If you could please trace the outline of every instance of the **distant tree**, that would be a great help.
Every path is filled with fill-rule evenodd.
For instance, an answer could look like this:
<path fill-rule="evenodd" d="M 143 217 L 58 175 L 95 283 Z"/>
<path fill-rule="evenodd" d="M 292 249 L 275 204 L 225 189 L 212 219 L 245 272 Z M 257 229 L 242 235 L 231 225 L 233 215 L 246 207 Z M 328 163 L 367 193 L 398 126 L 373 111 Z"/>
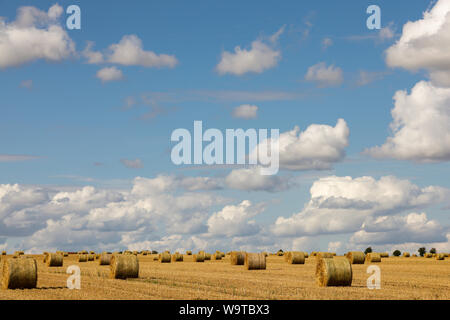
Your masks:
<path fill-rule="evenodd" d="M 431 248 L 429 252 L 432 254 L 435 254 L 437 252 L 435 248 L 432 248 L 432 250 Z"/>
<path fill-rule="evenodd" d="M 424 247 L 422 247 L 418 249 L 418 251 L 421 257 L 423 257 L 426 252 L 426 248 Z"/>
<path fill-rule="evenodd" d="M 393 255 L 397 257 L 401 255 L 401 251 L 397 250 L 396 249 L 393 253 Z"/>
<path fill-rule="evenodd" d="M 152 254 L 158 254 L 158 251 L 152 250 Z"/>
<path fill-rule="evenodd" d="M 370 247 L 366 248 L 364 252 L 365 254 L 370 253 L 372 253 L 372 249 L 373 248 Z"/>
<path fill-rule="evenodd" d="M 281 248 L 278 252 L 284 252 Z"/>

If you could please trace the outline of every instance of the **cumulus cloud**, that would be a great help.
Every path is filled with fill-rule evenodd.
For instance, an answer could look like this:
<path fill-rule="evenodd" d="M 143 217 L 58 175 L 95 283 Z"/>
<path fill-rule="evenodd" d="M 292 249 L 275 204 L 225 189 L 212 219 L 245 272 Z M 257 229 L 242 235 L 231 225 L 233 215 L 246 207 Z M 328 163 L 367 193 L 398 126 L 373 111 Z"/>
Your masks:
<path fill-rule="evenodd" d="M 255 167 L 247 169 L 238 169 L 234 170 L 227 176 L 225 180 L 228 187 L 233 189 L 249 191 L 261 191 L 274 192 L 283 191 L 288 189 L 292 186 L 292 182 L 290 181 L 289 177 L 282 177 L 275 175 L 262 175 L 259 167 Z"/>
<path fill-rule="evenodd" d="M 366 244 L 380 245 L 410 243 L 413 242 L 419 243 L 442 242 L 446 242 L 446 234 L 447 228 L 443 227 L 438 221 L 428 219 L 425 213 L 411 213 L 404 216 L 385 216 L 367 219 L 364 224 L 361 230 L 355 233 L 350 239 L 350 243 L 357 245 Z"/>
<path fill-rule="evenodd" d="M 137 65 L 147 67 L 166 67 L 173 68 L 178 62 L 174 55 L 158 54 L 151 51 L 143 51 L 142 40 L 135 35 L 124 35 L 118 44 L 113 44 L 109 47 L 110 53 L 108 57 L 108 62 L 126 65 Z"/>
<path fill-rule="evenodd" d="M 315 181 L 310 190 L 311 198 L 302 211 L 287 218 L 279 217 L 273 227 L 274 233 L 281 236 L 300 236 L 354 232 L 359 231 L 368 217 L 392 216 L 408 210 L 423 208 L 446 201 L 450 193 L 448 189 L 432 186 L 421 188 L 407 180 L 402 180 L 392 176 L 382 177 L 378 180 L 368 176 L 356 178 L 330 176 Z"/>
<path fill-rule="evenodd" d="M 125 167 L 129 168 L 138 169 L 143 168 L 143 164 L 141 160 L 139 159 L 132 160 L 126 159 L 121 159 L 120 161 Z"/>
<path fill-rule="evenodd" d="M 386 142 L 382 145 L 368 149 L 365 153 L 377 158 L 393 158 L 403 160 L 411 160 L 423 162 L 429 162 L 446 161 L 450 160 L 450 88 L 445 88 L 435 87 L 432 83 L 425 81 L 421 81 L 415 85 L 410 94 L 403 90 L 399 91 L 394 95 L 395 106 L 391 113 L 394 121 L 390 125 L 393 132 L 392 136 L 387 138 Z"/>
<path fill-rule="evenodd" d="M 320 62 L 308 68 L 308 70 L 305 76 L 305 80 L 310 82 L 314 82 L 318 87 L 327 87 L 338 86 L 342 84 L 343 80 L 343 74 L 342 69 L 333 65 L 327 66 L 324 62 Z"/>
<path fill-rule="evenodd" d="M 386 63 L 392 67 L 400 67 L 412 71 L 417 71 L 422 69 L 427 71 L 434 85 L 450 87 L 450 2 L 447 0 L 439 0 L 433 7 L 423 13 L 423 18 L 416 21 L 409 21 L 403 27 L 402 34 L 399 40 L 392 46 L 386 50 Z"/>
<path fill-rule="evenodd" d="M 292 130 L 280 134 L 279 139 L 279 161 L 281 169 L 292 170 L 296 171 L 301 170 L 323 170 L 332 168 L 333 163 L 340 161 L 345 157 L 345 149 L 348 145 L 349 129 L 344 119 L 339 119 L 335 127 L 327 125 L 312 124 L 304 131 L 300 131 L 300 127 L 296 127 Z M 258 147 L 262 147 L 268 145 L 268 141 L 262 141 Z M 254 149 L 250 155 L 252 157 L 256 156 L 258 149 Z"/>
<path fill-rule="evenodd" d="M 114 67 L 106 67 L 101 69 L 97 72 L 96 77 L 102 81 L 103 83 L 108 82 L 114 81 L 118 81 L 123 79 L 123 75 L 122 71 L 113 66 Z"/>
<path fill-rule="evenodd" d="M 253 119 L 257 117 L 258 106 L 254 105 L 244 104 L 233 109 L 233 110 L 232 114 L 234 118 L 251 119 Z"/>
<path fill-rule="evenodd" d="M 275 67 L 281 58 L 281 52 L 275 49 L 274 45 L 280 35 L 282 34 L 284 27 L 282 28 L 269 38 L 269 42 L 265 42 L 264 40 L 260 39 L 253 41 L 250 49 L 243 49 L 239 46 L 234 47 L 234 52 L 223 51 L 221 55 L 221 59 L 216 68 L 217 72 L 222 75 L 227 73 L 239 76 L 248 73 L 261 73 L 266 70 Z"/>
<path fill-rule="evenodd" d="M 228 237 L 235 236 L 248 236 L 256 233 L 261 229 L 254 220 L 250 220 L 264 210 L 264 205 L 259 205 L 253 206 L 251 202 L 246 200 L 237 205 L 232 205 L 226 206 L 220 211 L 215 213 L 209 218 L 207 223 L 209 234 L 228 236 Z"/>
<path fill-rule="evenodd" d="M 152 51 L 148 51 L 144 50 L 142 40 L 136 35 L 124 35 L 119 42 L 120 43 L 111 44 L 105 52 L 97 51 L 93 51 L 94 42 L 88 42 L 86 47 L 83 51 L 83 56 L 87 59 L 87 63 L 93 64 L 108 63 L 130 66 L 157 67 L 163 67 L 174 68 L 178 63 L 178 61 L 174 55 L 162 54 L 157 54 Z"/>
<path fill-rule="evenodd" d="M 57 4 L 55 4 L 46 12 L 31 6 L 20 7 L 17 12 L 16 20 L 9 23 L 0 18 L 0 68 L 6 68 L 20 65 L 40 59 L 44 59 L 50 61 L 59 61 L 70 57 L 75 51 L 75 44 L 68 35 L 64 28 L 60 26 L 58 19 L 61 15 L 63 11 L 62 7 Z"/>

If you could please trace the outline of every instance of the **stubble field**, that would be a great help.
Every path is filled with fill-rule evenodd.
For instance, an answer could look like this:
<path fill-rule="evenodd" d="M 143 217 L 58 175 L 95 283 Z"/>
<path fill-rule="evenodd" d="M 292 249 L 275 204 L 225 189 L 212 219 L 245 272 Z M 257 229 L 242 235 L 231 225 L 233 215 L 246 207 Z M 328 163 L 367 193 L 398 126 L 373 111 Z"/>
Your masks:
<path fill-rule="evenodd" d="M 314 276 L 316 260 L 313 256 L 307 259 L 304 265 L 290 265 L 285 262 L 283 257 L 273 256 L 267 257 L 267 270 L 245 270 L 243 266 L 231 265 L 229 255 L 218 261 L 206 261 L 202 263 L 194 263 L 191 256 L 184 255 L 184 262 L 161 263 L 152 259 L 157 255 L 145 256 L 139 255 L 140 270 L 138 279 L 118 280 L 109 278 L 110 266 L 99 266 L 97 261 L 79 263 L 76 254 L 65 258 L 63 267 L 48 267 L 43 264 L 43 255 L 35 255 L 38 265 L 38 281 L 36 289 L 0 290 L 0 299 L 69 299 L 73 300 L 86 299 L 223 299 L 227 300 L 254 299 L 376 299 L 450 299 L 450 261 L 448 257 L 443 261 L 418 257 L 404 258 L 383 258 L 381 263 L 373 263 L 381 267 L 381 289 L 369 290 L 366 285 L 367 279 L 370 275 L 366 273 L 368 264 L 352 265 L 353 273 L 353 282 L 351 287 L 318 287 Z M 81 290 L 71 290 L 66 287 L 67 277 L 66 270 L 69 265 L 79 265 L 81 270 Z"/>

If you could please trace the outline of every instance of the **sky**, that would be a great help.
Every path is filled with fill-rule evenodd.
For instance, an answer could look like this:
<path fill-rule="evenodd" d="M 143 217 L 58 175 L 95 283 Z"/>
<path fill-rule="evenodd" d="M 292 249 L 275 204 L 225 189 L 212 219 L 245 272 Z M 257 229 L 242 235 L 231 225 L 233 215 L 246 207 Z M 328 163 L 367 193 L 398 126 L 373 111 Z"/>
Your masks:
<path fill-rule="evenodd" d="M 220 250 L 274 251 L 289 250 L 346 252 L 371 247 L 378 251 L 406 250 L 414 252 L 422 246 L 450 252 L 450 163 L 450 0 L 426 1 L 283 1 L 283 5 L 267 1 L 188 2 L 184 1 L 0 1 L 0 250 L 37 252 L 59 250 Z M 257 166 L 177 165 L 171 160 L 172 132 L 181 127 L 193 132 L 194 121 L 202 121 L 203 129 L 280 129 L 280 171 L 274 176 L 263 176 Z M 368 29 L 369 5 L 380 6 L 380 29 Z M 67 22 L 73 12 L 65 12 L 72 4 L 80 8 L 80 29 L 69 29 Z"/>

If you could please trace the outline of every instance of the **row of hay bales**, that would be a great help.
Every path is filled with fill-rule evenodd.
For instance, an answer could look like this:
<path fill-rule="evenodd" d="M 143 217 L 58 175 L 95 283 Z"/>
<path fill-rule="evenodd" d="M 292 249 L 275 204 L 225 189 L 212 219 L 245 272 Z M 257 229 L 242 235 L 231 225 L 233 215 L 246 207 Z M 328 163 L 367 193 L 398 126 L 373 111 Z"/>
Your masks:
<path fill-rule="evenodd" d="M 243 265 L 248 270 L 266 270 L 266 261 L 267 253 L 249 253 L 242 251 L 232 251 L 230 254 L 230 259 L 231 265 Z"/>

